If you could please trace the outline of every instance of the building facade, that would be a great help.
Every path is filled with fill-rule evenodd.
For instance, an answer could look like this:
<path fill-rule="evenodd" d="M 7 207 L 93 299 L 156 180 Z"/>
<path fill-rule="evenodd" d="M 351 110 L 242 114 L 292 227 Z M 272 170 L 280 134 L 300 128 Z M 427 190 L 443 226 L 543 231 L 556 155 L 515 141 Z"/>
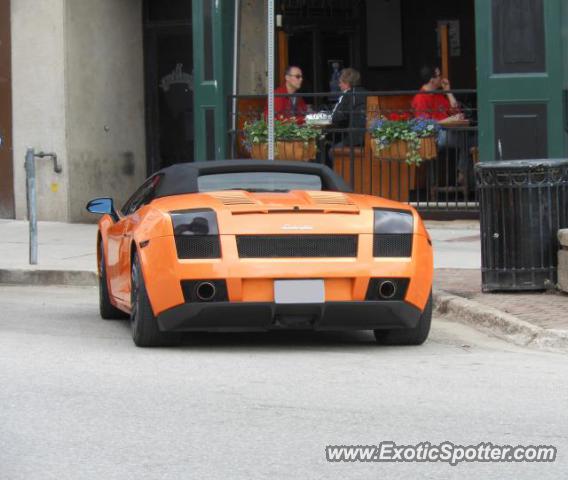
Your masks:
<path fill-rule="evenodd" d="M 0 217 L 26 219 L 24 155 L 27 147 L 56 153 L 64 169 L 60 175 L 54 172 L 50 162 L 37 159 L 38 214 L 41 220 L 94 221 L 84 210 L 85 202 L 96 196 L 112 196 L 120 205 L 148 174 L 171 163 L 226 158 L 229 146 L 231 94 L 266 94 L 266 0 L 39 0 L 0 0 L 0 168 Z M 479 152 L 482 160 L 536 157 L 566 157 L 568 150 L 568 3 L 562 0 L 481 0 L 429 2 L 428 10 L 420 0 L 363 1 L 279 0 L 275 5 L 289 60 L 305 65 L 308 91 L 325 91 L 328 62 L 338 57 L 361 70 L 371 90 L 417 89 L 419 64 L 437 62 L 434 30 L 438 21 L 448 21 L 453 28 L 452 47 L 453 82 L 456 87 L 475 89 L 479 123 Z"/>

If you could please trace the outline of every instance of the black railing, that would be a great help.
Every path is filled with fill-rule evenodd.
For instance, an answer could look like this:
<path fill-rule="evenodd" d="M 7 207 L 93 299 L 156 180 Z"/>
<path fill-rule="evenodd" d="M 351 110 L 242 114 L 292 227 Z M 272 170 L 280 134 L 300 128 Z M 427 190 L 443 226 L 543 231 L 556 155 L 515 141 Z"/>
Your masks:
<path fill-rule="evenodd" d="M 372 92 L 363 91 L 344 95 L 339 106 L 334 99 L 341 97 L 341 93 L 307 93 L 291 95 L 278 95 L 280 108 L 276 108 L 277 128 L 276 155 L 278 159 L 312 161 L 327 164 L 346 180 L 357 193 L 371 194 L 412 204 L 429 217 L 474 217 L 478 215 L 478 204 L 473 171 L 478 159 L 476 90 L 454 90 L 453 94 L 459 102 L 458 106 L 446 110 L 413 110 L 411 103 L 418 91 Z M 230 98 L 230 158 L 267 158 L 267 149 L 264 133 L 266 114 L 266 96 L 244 95 Z M 435 129 L 430 136 L 413 141 L 398 141 L 381 138 L 385 132 L 385 120 L 398 121 L 397 125 L 422 131 L 429 124 L 433 124 Z M 301 103 L 300 98 L 310 100 L 317 110 Z M 312 140 L 305 132 L 316 129 L 316 138 Z M 304 138 L 299 141 L 292 141 L 299 131 Z M 440 120 L 449 115 L 449 119 Z"/>

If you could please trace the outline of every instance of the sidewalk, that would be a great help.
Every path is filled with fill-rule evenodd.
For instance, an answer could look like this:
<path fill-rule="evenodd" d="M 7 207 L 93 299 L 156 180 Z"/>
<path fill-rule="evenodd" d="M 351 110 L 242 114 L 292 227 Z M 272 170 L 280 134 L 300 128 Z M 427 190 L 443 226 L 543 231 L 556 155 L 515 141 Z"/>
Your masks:
<path fill-rule="evenodd" d="M 56 222 L 38 222 L 38 265 L 29 265 L 29 225 L 27 221 L 7 220 L 0 220 L 0 283 L 53 284 L 96 285 L 96 240 L 97 224 L 71 224 Z"/>
<path fill-rule="evenodd" d="M 479 223 L 475 221 L 460 221 L 446 222 L 426 221 L 433 242 L 435 255 L 434 299 L 437 312 L 452 320 L 464 322 L 519 345 L 532 346 L 544 349 L 568 352 L 568 295 L 554 292 L 482 294 L 481 289 L 481 271 Z M 0 220 L 0 283 L 96 285 L 96 224 L 72 224 L 53 222 L 38 222 L 38 266 L 28 265 L 28 225 L 27 221 Z"/>
<path fill-rule="evenodd" d="M 557 291 L 537 292 L 481 293 L 481 252 L 479 226 L 477 221 L 431 222 L 425 222 L 433 240 L 435 257 L 434 294 L 435 307 L 439 314 L 444 314 L 452 320 L 461 321 L 518 345 L 535 347 L 547 350 L 568 352 L 568 295 Z"/>

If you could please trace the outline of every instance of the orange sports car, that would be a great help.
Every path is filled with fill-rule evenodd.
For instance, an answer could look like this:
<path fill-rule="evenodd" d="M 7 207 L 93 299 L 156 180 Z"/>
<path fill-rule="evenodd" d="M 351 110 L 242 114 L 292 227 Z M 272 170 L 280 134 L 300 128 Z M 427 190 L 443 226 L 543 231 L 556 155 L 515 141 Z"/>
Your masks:
<path fill-rule="evenodd" d="M 97 249 L 101 316 L 106 319 L 129 316 L 134 343 L 139 346 L 155 346 L 178 342 L 182 331 L 259 331 L 283 329 L 348 330 L 373 330 L 378 343 L 418 345 L 424 342 L 429 334 L 432 312 L 433 252 L 430 238 L 417 212 L 410 206 L 373 196 L 353 194 L 340 177 L 327 167 L 313 163 L 234 160 L 177 164 L 154 173 L 118 211 L 110 198 L 97 198 L 87 205 L 88 211 L 103 215 L 99 222 Z"/>

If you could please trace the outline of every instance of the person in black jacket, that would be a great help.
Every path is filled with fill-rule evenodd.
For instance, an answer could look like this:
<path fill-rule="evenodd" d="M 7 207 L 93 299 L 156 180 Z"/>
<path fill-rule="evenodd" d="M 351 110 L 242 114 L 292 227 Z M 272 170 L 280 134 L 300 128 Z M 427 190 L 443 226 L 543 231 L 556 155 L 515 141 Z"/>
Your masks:
<path fill-rule="evenodd" d="M 352 68 L 346 68 L 341 71 L 339 80 L 339 84 L 342 94 L 339 99 L 332 112 L 332 125 L 336 128 L 345 129 L 345 132 L 336 133 L 330 153 L 331 166 L 333 166 L 333 149 L 339 147 L 358 147 L 363 146 L 366 126 L 366 91 L 360 84 L 361 77 L 359 72 Z"/>

